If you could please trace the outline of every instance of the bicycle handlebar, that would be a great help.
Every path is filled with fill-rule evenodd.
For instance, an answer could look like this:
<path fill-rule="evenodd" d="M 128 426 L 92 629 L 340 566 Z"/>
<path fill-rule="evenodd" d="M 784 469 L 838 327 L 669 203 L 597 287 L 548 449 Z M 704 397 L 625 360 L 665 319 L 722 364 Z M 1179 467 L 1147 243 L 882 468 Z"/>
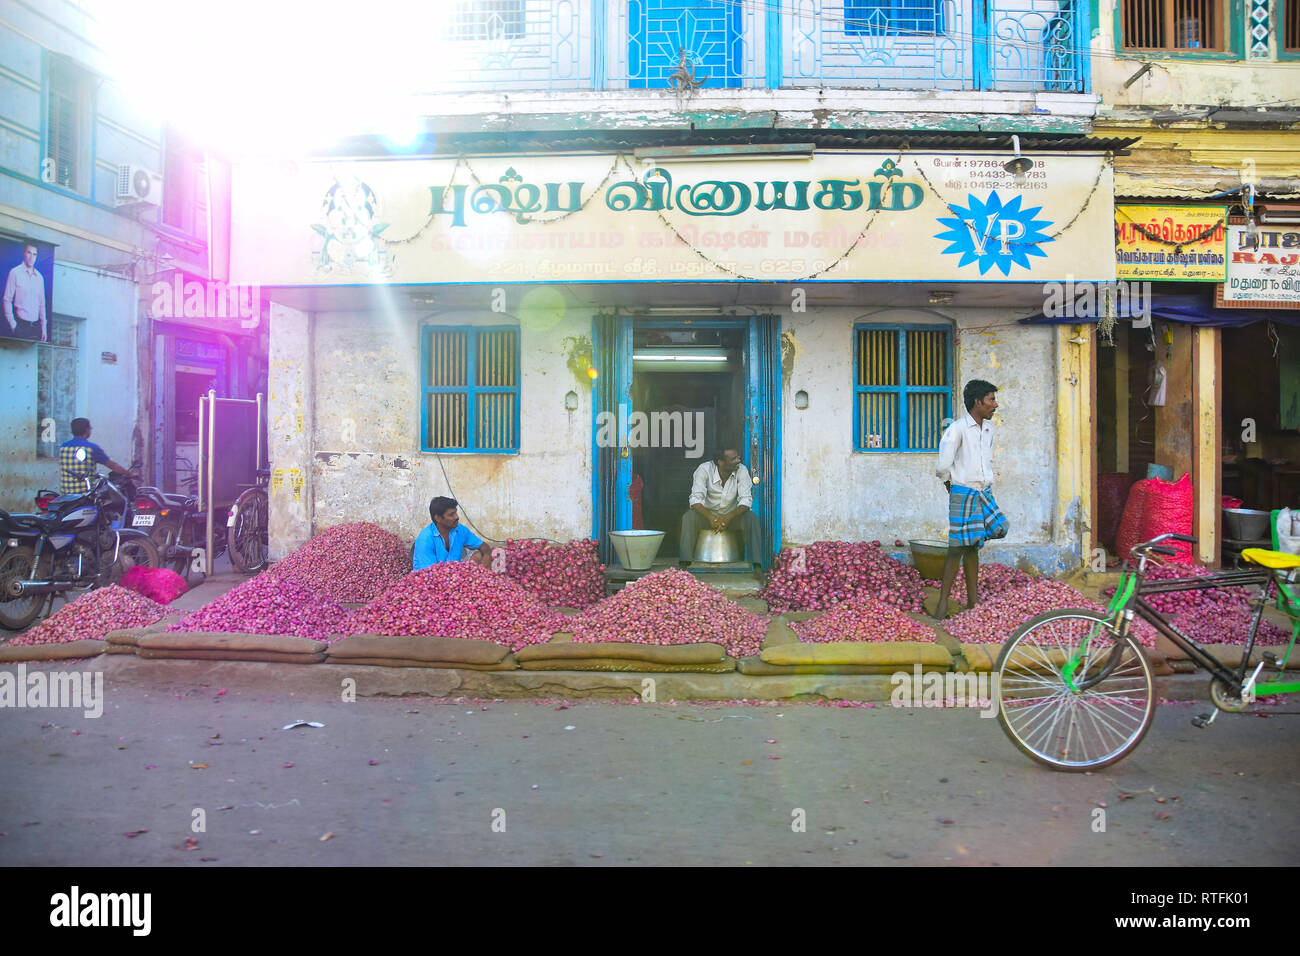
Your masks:
<path fill-rule="evenodd" d="M 1176 556 L 1178 552 L 1173 547 L 1157 546 L 1151 546 L 1147 547 L 1143 547 L 1142 550 L 1168 556 Z M 1138 550 L 1136 547 L 1134 550 Z"/>
<path fill-rule="evenodd" d="M 1171 540 L 1194 544 L 1198 542 L 1197 537 L 1171 532 L 1167 532 L 1153 538 L 1148 541 L 1137 544 L 1130 549 L 1131 553 L 1135 554 L 1145 551 L 1153 551 L 1160 554 L 1173 555 L 1177 553 L 1174 549 L 1157 547 L 1161 541 Z"/>

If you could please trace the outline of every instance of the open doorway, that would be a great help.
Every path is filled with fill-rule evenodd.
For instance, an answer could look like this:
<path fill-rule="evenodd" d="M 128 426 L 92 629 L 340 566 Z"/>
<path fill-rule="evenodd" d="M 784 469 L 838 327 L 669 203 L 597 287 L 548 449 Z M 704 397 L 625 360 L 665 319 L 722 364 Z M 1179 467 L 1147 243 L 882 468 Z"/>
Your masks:
<path fill-rule="evenodd" d="M 633 334 L 632 408 L 649 416 L 649 446 L 632 447 L 632 491 L 636 524 L 636 498 L 639 491 L 641 527 L 666 532 L 660 557 L 678 554 L 681 515 L 687 510 L 693 472 L 723 445 L 737 449 L 745 458 L 744 433 L 745 396 L 744 333 L 741 329 L 654 329 L 636 329 Z"/>

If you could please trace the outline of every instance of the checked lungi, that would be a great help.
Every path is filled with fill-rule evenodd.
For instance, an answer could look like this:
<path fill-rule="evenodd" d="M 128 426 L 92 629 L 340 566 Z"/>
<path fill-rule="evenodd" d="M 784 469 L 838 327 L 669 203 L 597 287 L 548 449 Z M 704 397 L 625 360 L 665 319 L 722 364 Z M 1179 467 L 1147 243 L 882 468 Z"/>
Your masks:
<path fill-rule="evenodd" d="M 949 530 L 949 547 L 981 546 L 988 540 L 1004 538 L 1008 532 L 1008 523 L 993 497 L 991 489 L 979 490 L 953 484 L 950 493 Z"/>

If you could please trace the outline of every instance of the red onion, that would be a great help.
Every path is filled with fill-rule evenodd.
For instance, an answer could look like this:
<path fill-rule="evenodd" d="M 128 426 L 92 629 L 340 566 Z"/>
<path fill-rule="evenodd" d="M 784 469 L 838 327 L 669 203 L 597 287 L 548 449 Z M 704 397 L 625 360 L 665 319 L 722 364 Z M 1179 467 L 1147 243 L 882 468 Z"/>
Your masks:
<path fill-rule="evenodd" d="M 381 594 L 372 604 L 351 613 L 338 627 L 345 634 L 425 635 L 491 640 L 517 651 L 530 644 L 544 643 L 557 631 L 565 630 L 567 618 L 545 606 L 510 578 L 466 561 L 443 563 L 408 574 Z"/>
<path fill-rule="evenodd" d="M 526 540 L 507 541 L 505 552 L 505 573 L 548 606 L 584 608 L 603 598 L 605 584 L 604 575 L 605 567 L 599 562 L 597 541 L 591 539 L 575 539 L 564 545 L 551 545 L 546 541 Z"/>
<path fill-rule="evenodd" d="M 1103 607 L 1085 598 L 1083 594 L 1064 583 L 1047 580 L 1037 580 L 1030 584 L 1010 589 L 946 620 L 943 625 L 949 633 L 967 643 L 1004 643 L 1020 625 L 1043 612 L 1059 608 L 1081 608 L 1102 611 Z M 1133 632 L 1141 644 L 1152 647 L 1155 642 L 1155 630 L 1145 622 L 1135 620 Z"/>
<path fill-rule="evenodd" d="M 277 579 L 294 582 L 336 602 L 366 602 L 411 571 L 411 547 L 399 537 L 372 524 L 363 522 L 338 525 L 322 531 L 270 569 L 266 574 Z"/>
<path fill-rule="evenodd" d="M 294 635 L 328 642 L 346 613 L 342 607 L 289 580 L 278 579 L 271 575 L 260 575 L 235 588 L 201 609 L 190 614 L 169 627 L 167 631 L 210 632 L 240 632 L 275 635 Z"/>
<path fill-rule="evenodd" d="M 807 547 L 782 549 L 769 572 L 766 585 L 759 593 L 773 611 L 814 610 L 829 608 L 862 591 L 903 611 L 922 611 L 921 577 L 914 567 L 902 563 L 884 552 L 879 541 L 871 542 L 818 542 Z"/>
<path fill-rule="evenodd" d="M 567 621 L 566 629 L 572 631 L 576 642 L 628 642 L 661 645 L 670 645 L 711 642 L 721 644 L 731 656 L 750 656 L 758 653 L 769 623 L 766 618 L 752 613 L 701 582 L 688 572 L 672 568 L 641 577 L 617 593 Z"/>
<path fill-rule="evenodd" d="M 932 627 L 915 620 L 893 606 L 863 593 L 859 593 L 811 620 L 791 623 L 790 627 L 803 642 L 863 641 L 936 641 L 936 635 Z"/>
<path fill-rule="evenodd" d="M 9 642 L 13 646 L 22 646 L 71 642 L 86 639 L 101 639 L 110 632 L 119 629 L 148 626 L 162 619 L 167 610 L 164 606 L 129 589 L 114 585 L 82 594 L 54 614 Z"/>

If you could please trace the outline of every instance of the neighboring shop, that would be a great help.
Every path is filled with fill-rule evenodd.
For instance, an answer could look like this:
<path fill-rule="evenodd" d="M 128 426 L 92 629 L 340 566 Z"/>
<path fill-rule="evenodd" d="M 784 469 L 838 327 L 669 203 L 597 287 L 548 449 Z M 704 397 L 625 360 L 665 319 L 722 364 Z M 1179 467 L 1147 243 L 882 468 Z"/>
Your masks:
<path fill-rule="evenodd" d="M 694 469 L 717 446 L 738 447 L 753 476 L 755 502 L 769 557 L 779 545 L 833 539 L 895 541 L 946 535 L 946 497 L 933 472 L 938 439 L 972 377 L 1002 388 L 996 489 L 1014 528 L 997 553 L 1050 571 L 1075 566 L 1088 542 L 1087 406 L 1090 347 L 1068 327 L 1027 328 L 1016 319 L 1041 307 L 1049 283 L 1114 280 L 1111 162 L 1102 149 L 1081 142 L 1069 153 L 854 151 L 782 146 L 300 163 L 296 167 L 244 164 L 234 170 L 231 279 L 260 286 L 269 304 L 273 554 L 282 554 L 323 526 L 367 519 L 411 538 L 426 522 L 429 497 L 451 493 L 483 536 L 567 539 L 642 525 L 675 534 Z"/>
<path fill-rule="evenodd" d="M 199 398 L 213 392 L 217 397 L 250 399 L 266 391 L 266 355 L 269 339 L 260 292 L 254 287 L 242 287 L 194 277 L 175 271 L 152 282 L 146 301 L 152 326 L 154 472 L 163 488 L 193 492 L 199 459 Z"/>

